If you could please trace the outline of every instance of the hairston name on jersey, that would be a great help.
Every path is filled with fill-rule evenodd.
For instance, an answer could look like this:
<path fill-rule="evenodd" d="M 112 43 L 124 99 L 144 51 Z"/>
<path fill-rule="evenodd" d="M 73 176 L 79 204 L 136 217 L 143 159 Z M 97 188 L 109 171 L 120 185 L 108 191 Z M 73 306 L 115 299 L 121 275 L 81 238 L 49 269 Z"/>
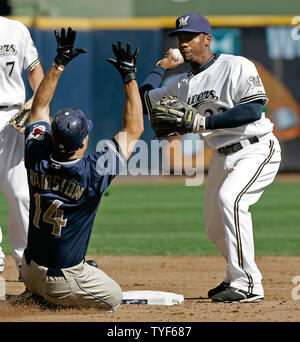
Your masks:
<path fill-rule="evenodd" d="M 17 52 L 16 48 L 14 44 L 3 44 L 5 45 L 0 45 L 0 57 L 5 56 L 12 55 L 16 55 L 17 53 Z"/>
<path fill-rule="evenodd" d="M 207 90 L 197 94 L 190 97 L 189 96 L 187 103 L 193 107 L 197 107 L 203 103 L 208 102 L 216 102 L 220 99 L 219 98 L 216 94 L 216 91 L 214 90 Z"/>
<path fill-rule="evenodd" d="M 49 191 L 59 192 L 64 195 L 74 200 L 80 200 L 81 197 L 85 189 L 86 188 L 66 178 L 62 177 L 58 175 L 49 175 L 38 172 L 30 169 L 30 176 L 29 178 L 31 186 L 42 190 Z"/>

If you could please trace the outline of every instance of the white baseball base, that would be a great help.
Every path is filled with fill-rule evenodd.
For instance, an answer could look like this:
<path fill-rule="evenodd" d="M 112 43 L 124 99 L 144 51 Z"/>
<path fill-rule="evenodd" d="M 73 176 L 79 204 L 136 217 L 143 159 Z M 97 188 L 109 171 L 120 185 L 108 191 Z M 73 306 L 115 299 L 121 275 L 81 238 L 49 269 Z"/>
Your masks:
<path fill-rule="evenodd" d="M 149 291 L 145 290 L 143 291 L 131 291 L 123 292 L 123 297 L 122 304 L 137 304 L 160 305 L 169 305 L 167 306 L 183 303 L 184 299 L 183 295 L 168 292 L 158 291 Z"/>

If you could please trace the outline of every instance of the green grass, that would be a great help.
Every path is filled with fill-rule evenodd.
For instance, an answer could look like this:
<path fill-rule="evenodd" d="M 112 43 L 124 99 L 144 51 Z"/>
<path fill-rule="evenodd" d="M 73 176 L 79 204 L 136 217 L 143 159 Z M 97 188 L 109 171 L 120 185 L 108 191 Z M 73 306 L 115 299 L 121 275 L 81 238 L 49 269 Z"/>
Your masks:
<path fill-rule="evenodd" d="M 103 198 L 97 215 L 88 251 L 89 254 L 163 255 L 219 255 L 215 247 L 206 236 L 203 218 L 203 208 L 204 186 L 198 187 L 187 187 L 182 184 L 155 184 L 142 185 L 112 185 Z M 267 189 L 258 203 L 251 208 L 253 220 L 256 255 L 300 255 L 300 212 L 299 203 L 300 183 L 275 183 Z M 0 217 L 4 235 L 4 250 L 8 255 L 11 251 L 7 236 L 7 202 L 1 194 L 0 199 Z"/>

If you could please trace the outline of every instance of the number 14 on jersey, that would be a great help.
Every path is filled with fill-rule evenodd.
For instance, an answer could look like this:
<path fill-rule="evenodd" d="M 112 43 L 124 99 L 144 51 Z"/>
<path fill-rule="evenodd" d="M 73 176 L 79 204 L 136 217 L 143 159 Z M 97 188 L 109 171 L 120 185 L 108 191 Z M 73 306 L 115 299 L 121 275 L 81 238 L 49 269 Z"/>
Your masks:
<path fill-rule="evenodd" d="M 64 211 L 60 209 L 58 209 L 61 205 L 64 202 L 55 199 L 42 216 L 43 222 L 47 223 L 53 226 L 52 235 L 59 236 L 61 235 L 61 228 L 66 226 L 68 220 L 63 218 Z M 41 198 L 40 194 L 37 193 L 34 195 L 35 199 L 35 206 L 36 208 L 33 223 L 36 228 L 40 228 L 41 210 Z"/>

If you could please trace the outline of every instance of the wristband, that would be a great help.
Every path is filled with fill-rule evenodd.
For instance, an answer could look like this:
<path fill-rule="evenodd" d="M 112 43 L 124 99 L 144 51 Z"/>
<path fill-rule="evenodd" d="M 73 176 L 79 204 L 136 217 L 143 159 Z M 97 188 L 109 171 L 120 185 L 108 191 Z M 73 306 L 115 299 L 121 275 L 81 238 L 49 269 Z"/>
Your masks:
<path fill-rule="evenodd" d="M 55 64 L 57 63 L 53 63 L 52 66 L 56 67 L 54 68 L 60 71 L 63 71 L 64 70 L 64 66 L 60 65 Z"/>

